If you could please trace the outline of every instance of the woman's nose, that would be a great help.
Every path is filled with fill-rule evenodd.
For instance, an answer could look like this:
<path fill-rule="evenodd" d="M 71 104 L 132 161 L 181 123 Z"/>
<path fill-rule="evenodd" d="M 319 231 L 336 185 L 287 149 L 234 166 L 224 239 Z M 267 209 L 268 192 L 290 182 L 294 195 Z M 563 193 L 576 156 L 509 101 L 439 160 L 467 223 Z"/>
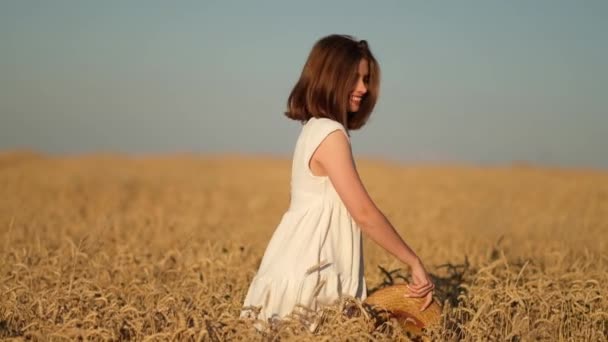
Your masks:
<path fill-rule="evenodd" d="M 357 83 L 356 91 L 359 93 L 365 94 L 367 92 L 367 88 L 365 84 L 361 78 Z"/>

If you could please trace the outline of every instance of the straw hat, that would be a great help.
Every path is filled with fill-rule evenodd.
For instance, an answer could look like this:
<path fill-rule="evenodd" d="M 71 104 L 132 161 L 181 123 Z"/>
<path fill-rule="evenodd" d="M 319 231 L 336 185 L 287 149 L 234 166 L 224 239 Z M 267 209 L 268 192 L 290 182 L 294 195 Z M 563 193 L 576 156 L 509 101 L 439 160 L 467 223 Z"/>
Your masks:
<path fill-rule="evenodd" d="M 424 311 L 420 312 L 420 308 L 424 303 L 427 298 L 409 298 L 404 296 L 410 292 L 406 284 L 396 284 L 378 290 L 369 296 L 364 302 L 380 309 L 384 309 L 389 311 L 391 317 L 395 317 L 407 334 L 413 334 L 419 336 L 423 335 L 423 329 L 439 323 L 442 309 L 435 299 Z"/>

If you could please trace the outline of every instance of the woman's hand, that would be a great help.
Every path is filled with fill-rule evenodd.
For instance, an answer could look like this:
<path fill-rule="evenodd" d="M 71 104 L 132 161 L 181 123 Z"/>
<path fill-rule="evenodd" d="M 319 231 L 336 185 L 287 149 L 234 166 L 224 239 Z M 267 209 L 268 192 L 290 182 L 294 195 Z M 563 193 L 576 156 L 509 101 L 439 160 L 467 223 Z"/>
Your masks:
<path fill-rule="evenodd" d="M 412 265 L 412 283 L 407 285 L 411 292 L 406 297 L 419 298 L 426 297 L 426 299 L 420 310 L 420 311 L 424 311 L 431 304 L 433 300 L 433 291 L 435 287 L 425 269 L 421 261 L 418 261 Z"/>

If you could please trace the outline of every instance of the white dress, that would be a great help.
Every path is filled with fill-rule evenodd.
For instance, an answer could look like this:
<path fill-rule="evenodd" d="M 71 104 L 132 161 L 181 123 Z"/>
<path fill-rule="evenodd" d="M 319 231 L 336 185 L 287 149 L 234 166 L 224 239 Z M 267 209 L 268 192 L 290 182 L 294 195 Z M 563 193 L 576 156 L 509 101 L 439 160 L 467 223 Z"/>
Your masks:
<path fill-rule="evenodd" d="M 329 178 L 325 176 L 316 176 L 309 170 L 309 161 L 314 152 L 327 135 L 339 129 L 348 137 L 345 129 L 340 123 L 326 118 L 311 118 L 304 125 L 296 143 L 292 165 L 291 196 L 290 207 L 283 216 L 270 241 L 265 252 L 259 269 L 248 290 L 240 317 L 251 317 L 251 311 L 245 308 L 253 306 L 261 309 L 257 318 L 266 321 L 270 319 L 280 319 L 291 313 L 296 306 L 303 306 L 315 311 L 345 296 L 352 296 L 362 300 L 366 298 L 367 292 L 364 275 L 361 231 L 347 210 L 334 188 Z"/>

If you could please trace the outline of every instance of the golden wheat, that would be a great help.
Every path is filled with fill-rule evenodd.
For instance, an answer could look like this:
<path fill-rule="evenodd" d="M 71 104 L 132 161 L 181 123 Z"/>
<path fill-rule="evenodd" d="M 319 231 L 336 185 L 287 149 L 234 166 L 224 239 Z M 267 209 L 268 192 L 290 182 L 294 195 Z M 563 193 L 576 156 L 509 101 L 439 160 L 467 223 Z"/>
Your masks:
<path fill-rule="evenodd" d="M 305 327 L 306 314 L 276 324 L 263 336 L 249 322 L 238 319 L 242 301 L 269 239 L 289 201 L 289 161 L 269 158 L 173 156 L 128 157 L 119 155 L 94 155 L 74 157 L 53 157 L 30 153 L 5 153 L 0 158 L 0 338 L 44 340 L 190 340 L 194 341 L 253 340 L 407 340 L 398 323 L 366 309 L 359 301 L 347 298 L 325 309 L 313 334 Z M 495 167 L 394 165 L 377 161 L 359 161 L 359 169 L 371 195 L 427 265 L 436 282 L 438 298 L 444 303 L 442 325 L 427 333 L 434 340 L 547 340 L 608 340 L 608 278 L 606 236 L 608 229 L 608 173 L 590 170 L 547 169 L 528 166 Z M 367 239 L 364 246 L 367 284 L 371 291 L 407 279 L 409 270 Z"/>

